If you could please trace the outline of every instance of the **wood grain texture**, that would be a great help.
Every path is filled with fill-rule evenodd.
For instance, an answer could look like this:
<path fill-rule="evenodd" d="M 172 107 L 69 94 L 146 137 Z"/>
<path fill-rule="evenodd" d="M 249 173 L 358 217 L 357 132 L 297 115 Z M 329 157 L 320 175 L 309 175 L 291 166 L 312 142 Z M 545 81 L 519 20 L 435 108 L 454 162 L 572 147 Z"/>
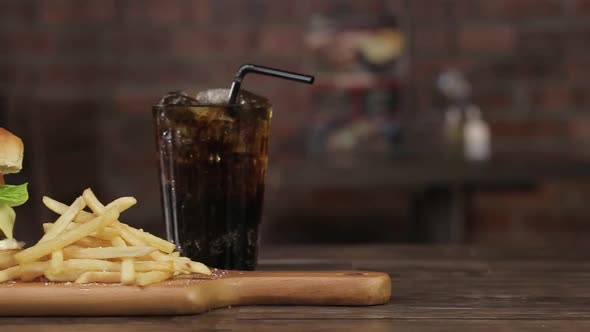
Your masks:
<path fill-rule="evenodd" d="M 351 271 L 315 272 L 294 271 L 290 272 L 235 272 L 215 270 L 213 279 L 188 279 L 174 280 L 145 287 L 125 286 L 118 284 L 91 284 L 81 285 L 70 283 L 8 283 L 0 284 L 0 316 L 116 316 L 159 315 L 184 315 L 201 313 L 212 309 L 231 306 L 252 305 L 376 305 L 388 302 L 391 294 L 391 280 L 386 273 Z"/>
<path fill-rule="evenodd" d="M 384 245 L 366 246 L 362 245 L 324 246 L 261 247 L 261 270 L 322 270 L 345 269 L 376 270 L 388 272 L 394 282 L 394 293 L 389 303 L 377 306 L 246 306 L 217 309 L 200 315 L 176 316 L 106 317 L 0 317 L 0 331 L 97 332 L 118 330 L 131 331 L 278 331 L 344 331 L 353 330 L 365 332 L 380 331 L 465 331 L 492 332 L 515 331 L 590 331 L 590 248 L 549 248 L 543 249 L 477 248 L 466 246 L 396 246 Z"/>
<path fill-rule="evenodd" d="M 19 319 L 8 318 L 0 319 L 2 330 L 20 332 L 86 332 L 119 331 L 152 332 L 160 331 L 179 332 L 205 331 L 210 332 L 247 331 L 266 332 L 301 332 L 306 331 L 337 332 L 348 331 L 379 332 L 404 331 L 471 332 L 501 332 L 514 331 L 531 332 L 546 331 L 550 332 L 559 331 L 567 331 L 582 332 L 590 330 L 590 321 L 578 320 L 563 321 L 545 320 L 532 321 L 522 320 L 511 321 L 462 319 L 454 320 L 423 319 L 389 320 L 373 318 L 361 318 L 344 320 L 336 318 L 326 318 L 321 320 L 311 319 L 235 319 L 231 318 L 235 311 L 231 309 L 224 309 L 225 313 L 222 317 L 211 313 L 205 315 L 170 318 L 140 318 L 136 317 L 124 318 L 48 318 L 44 319 L 34 318 L 26 323 L 23 318 Z"/>

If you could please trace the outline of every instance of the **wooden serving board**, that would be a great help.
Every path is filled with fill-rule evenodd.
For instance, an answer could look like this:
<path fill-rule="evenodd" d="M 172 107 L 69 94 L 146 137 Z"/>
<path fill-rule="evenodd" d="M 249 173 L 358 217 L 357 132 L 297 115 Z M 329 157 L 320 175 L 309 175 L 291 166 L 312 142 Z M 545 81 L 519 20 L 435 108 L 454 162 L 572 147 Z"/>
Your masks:
<path fill-rule="evenodd" d="M 249 272 L 214 270 L 213 277 L 206 279 L 177 279 L 145 287 L 125 286 L 118 284 L 91 284 L 81 285 L 70 283 L 12 282 L 0 284 L 0 316 L 117 316 L 140 315 L 184 315 L 201 313 L 216 308 L 245 305 L 375 305 L 387 303 L 391 295 L 391 280 L 387 273 L 356 271 L 305 272 Z"/>

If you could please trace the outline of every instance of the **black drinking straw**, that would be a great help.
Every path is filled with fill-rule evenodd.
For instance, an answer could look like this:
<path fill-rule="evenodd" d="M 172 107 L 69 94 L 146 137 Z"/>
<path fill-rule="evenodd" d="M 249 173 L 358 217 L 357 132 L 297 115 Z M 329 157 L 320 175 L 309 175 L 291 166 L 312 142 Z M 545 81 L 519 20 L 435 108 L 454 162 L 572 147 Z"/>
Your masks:
<path fill-rule="evenodd" d="M 313 76 L 296 73 L 272 68 L 260 66 L 249 64 L 245 64 L 240 67 L 236 74 L 230 90 L 229 105 L 234 105 L 236 101 L 242 82 L 246 74 L 253 73 L 276 77 L 289 80 L 310 84 L 313 84 L 314 80 Z"/>

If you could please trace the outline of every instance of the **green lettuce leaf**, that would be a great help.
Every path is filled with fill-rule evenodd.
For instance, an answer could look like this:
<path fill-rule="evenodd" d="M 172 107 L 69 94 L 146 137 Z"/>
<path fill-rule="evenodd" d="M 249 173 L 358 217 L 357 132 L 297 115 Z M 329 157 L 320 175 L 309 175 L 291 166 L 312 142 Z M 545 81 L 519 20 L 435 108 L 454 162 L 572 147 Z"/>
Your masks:
<path fill-rule="evenodd" d="M 23 204 L 27 201 L 29 197 L 27 189 L 27 183 L 20 185 L 4 185 L 0 186 L 0 204 L 5 204 L 11 207 L 19 206 Z"/>
<path fill-rule="evenodd" d="M 16 216 L 14 211 L 11 207 L 6 204 L 0 204 L 0 235 L 4 234 L 5 237 L 9 239 L 13 239 L 13 230 Z M 2 237 L 0 236 L 1 240 Z"/>

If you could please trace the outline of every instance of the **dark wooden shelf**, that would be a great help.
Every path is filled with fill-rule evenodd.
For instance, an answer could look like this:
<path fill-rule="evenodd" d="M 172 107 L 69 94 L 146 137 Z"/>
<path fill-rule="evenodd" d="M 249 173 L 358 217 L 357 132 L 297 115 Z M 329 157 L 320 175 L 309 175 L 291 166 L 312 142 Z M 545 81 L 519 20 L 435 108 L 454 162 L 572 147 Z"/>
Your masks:
<path fill-rule="evenodd" d="M 272 171 L 280 173 L 281 185 L 282 189 L 307 189 L 311 190 L 327 188 L 336 189 L 375 189 L 397 187 L 452 186 L 456 185 L 477 186 L 514 186 L 531 184 L 545 180 L 586 177 L 590 177 L 590 161 L 568 160 L 544 161 L 535 160 L 475 162 L 452 160 L 368 160 L 346 164 L 339 164 L 326 159 L 319 159 L 302 161 Z"/>
<path fill-rule="evenodd" d="M 563 179 L 577 180 L 590 178 L 590 161 L 561 159 L 529 160 L 498 160 L 480 163 L 441 159 L 385 160 L 365 159 L 357 158 L 358 162 L 336 163 L 337 159 L 307 160 L 296 163 L 292 163 L 285 167 L 271 167 L 272 172 L 280 172 L 272 174 L 278 194 L 274 196 L 288 200 L 289 204 L 274 204 L 271 210 L 275 215 L 297 215 L 301 220 L 317 217 L 319 211 L 325 210 L 322 203 L 302 206 L 298 197 L 307 197 L 314 192 L 331 191 L 339 191 L 348 195 L 384 191 L 389 192 L 396 191 L 408 195 L 411 227 L 408 232 L 412 241 L 431 243 L 464 243 L 466 236 L 466 225 L 470 224 L 470 211 L 473 194 L 479 191 L 498 190 L 531 190 L 544 181 Z M 375 220 L 374 215 L 365 214 L 363 220 Z M 339 209 L 335 208 L 333 213 L 338 213 Z"/>

